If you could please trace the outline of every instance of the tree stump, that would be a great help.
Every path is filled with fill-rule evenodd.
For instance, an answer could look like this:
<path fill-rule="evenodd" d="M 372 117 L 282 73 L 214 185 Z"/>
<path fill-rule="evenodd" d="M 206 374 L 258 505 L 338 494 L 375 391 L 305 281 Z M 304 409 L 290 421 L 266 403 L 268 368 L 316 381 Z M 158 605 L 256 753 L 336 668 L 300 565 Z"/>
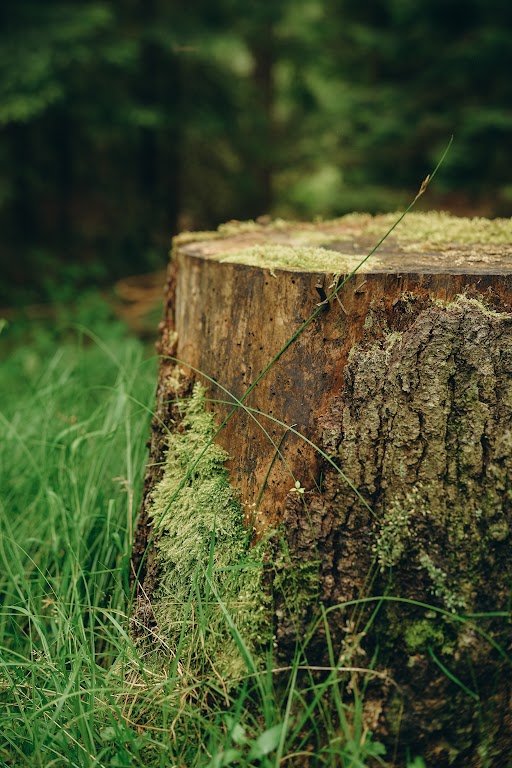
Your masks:
<path fill-rule="evenodd" d="M 335 221 L 311 224 L 233 222 L 212 233 L 189 233 L 176 237 L 170 266 L 159 350 L 161 358 L 144 498 L 132 558 L 141 585 L 134 615 L 138 633 L 156 624 L 165 635 L 164 572 L 179 571 L 179 556 L 166 560 L 169 537 L 180 537 L 181 552 L 187 550 L 186 520 L 200 516 L 192 505 L 174 533 L 169 518 L 180 520 L 180 496 L 191 483 L 178 480 L 183 446 L 192 434 L 200 399 L 217 426 L 197 427 L 209 441 L 215 435 L 217 469 L 225 461 L 236 494 L 223 497 L 221 514 L 230 515 L 237 497 L 255 549 L 266 540 L 262 606 L 271 618 L 278 662 L 292 655 L 298 639 L 307 637 L 307 660 L 318 665 L 330 663 L 326 633 L 339 663 L 357 647 L 372 668 L 383 673 L 365 678 L 364 715 L 367 727 L 388 745 L 397 765 L 404 765 L 407 749 L 424 756 L 429 766 L 508 766 L 512 750 L 511 597 L 512 569 L 512 222 L 472 220 L 433 214 L 409 214 L 358 271 L 346 279 L 395 221 L 388 216 L 351 215 Z M 206 536 L 221 541 L 224 529 L 215 520 L 205 525 Z M 327 619 L 308 635 L 322 605 Z M 182 465 L 197 473 L 200 452 Z M 194 382 L 204 384 L 206 396 L 193 395 Z M 165 472 L 178 475 L 164 493 Z M 175 588 L 179 575 L 166 582 L 168 590 Z M 192 395 L 195 410 L 184 405 Z M 241 537 L 240 528 L 225 536 Z"/>

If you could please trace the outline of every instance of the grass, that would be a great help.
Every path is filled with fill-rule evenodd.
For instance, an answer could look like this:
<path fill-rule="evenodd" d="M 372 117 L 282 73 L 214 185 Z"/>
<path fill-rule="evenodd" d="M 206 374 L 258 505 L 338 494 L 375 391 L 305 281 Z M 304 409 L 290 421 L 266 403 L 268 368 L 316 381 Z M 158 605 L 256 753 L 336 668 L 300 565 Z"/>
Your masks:
<path fill-rule="evenodd" d="M 141 485 L 156 366 L 143 359 L 142 346 L 114 325 L 107 344 L 81 329 L 69 330 L 56 339 L 48 329 L 22 336 L 16 326 L 4 333 L 6 347 L 14 346 L 1 368 L 0 455 L 1 471 L 0 512 L 1 608 L 0 619 L 0 758 L 8 765 L 90 765 L 100 753 L 107 754 L 103 728 L 111 722 L 111 712 L 106 704 L 114 690 L 112 663 L 126 638 L 129 555 Z"/>
<path fill-rule="evenodd" d="M 4 361 L 0 371 L 0 468 L 0 764 L 11 767 L 110 766 L 176 766 L 218 768 L 223 766 L 338 765 L 353 768 L 369 764 L 384 765 L 383 749 L 363 727 L 362 706 L 366 673 L 333 665 L 319 673 L 306 666 L 303 647 L 286 668 L 274 669 L 271 655 L 258 667 L 248 656 L 246 673 L 228 685 L 211 674 L 191 678 L 179 663 L 180 647 L 165 672 L 157 674 L 139 655 L 129 635 L 130 597 L 129 562 L 134 526 L 140 500 L 156 375 L 156 362 L 97 304 L 95 313 L 89 304 L 78 314 L 85 315 L 90 329 L 65 323 L 59 330 L 13 325 L 3 328 Z M 224 604 L 213 592 L 237 643 L 243 644 Z M 208 614 L 204 612 L 202 631 L 207 632 Z M 353 686 L 347 699 L 347 683 Z"/>
<path fill-rule="evenodd" d="M 0 326 L 6 357 L 0 371 L 0 695 L 0 764 L 12 768 L 78 766 L 213 768 L 261 766 L 340 766 L 346 768 L 387 765 L 384 748 L 363 725 L 364 690 L 374 671 L 357 665 L 358 640 L 341 667 L 331 647 L 330 666 L 318 670 L 307 665 L 307 639 L 300 643 L 287 667 L 275 668 L 271 646 L 263 662 L 254 662 L 211 579 L 210 603 L 221 612 L 245 660 L 247 670 L 236 680 L 224 681 L 205 666 L 205 674 L 190 674 L 180 659 L 186 639 L 182 631 L 177 648 L 165 649 L 170 663 L 158 672 L 139 652 L 129 633 L 131 596 L 129 578 L 130 550 L 141 493 L 156 375 L 156 362 L 145 357 L 143 347 L 110 318 L 101 303 L 84 301 L 78 312 L 86 327 L 64 323 L 58 334 L 51 330 Z M 208 631 L 208 606 L 203 606 L 198 621 L 197 645 Z M 315 313 L 290 339 L 288 347 L 314 318 Z M 420 757 L 411 759 L 410 768 L 425 768 Z M 192 592 L 184 614 L 193 609 Z M 284 349 L 260 375 L 277 362 Z"/>

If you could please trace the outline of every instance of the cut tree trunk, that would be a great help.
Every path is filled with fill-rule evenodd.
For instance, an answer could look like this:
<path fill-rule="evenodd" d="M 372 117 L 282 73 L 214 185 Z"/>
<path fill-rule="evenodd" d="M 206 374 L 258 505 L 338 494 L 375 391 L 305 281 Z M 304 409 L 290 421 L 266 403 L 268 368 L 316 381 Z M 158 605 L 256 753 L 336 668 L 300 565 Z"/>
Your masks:
<path fill-rule="evenodd" d="M 266 586 L 273 596 L 272 617 L 278 662 L 293 654 L 298 637 L 305 637 L 322 604 L 329 616 L 307 643 L 308 661 L 317 665 L 329 663 L 327 631 L 339 664 L 371 667 L 375 672 L 362 678 L 365 726 L 387 745 L 396 765 L 405 765 L 405 754 L 423 754 L 428 765 L 478 768 L 508 765 L 512 751 L 511 597 L 512 569 L 512 222 L 458 219 L 434 214 L 410 214 L 356 273 L 347 277 L 393 224 L 393 218 L 354 215 L 319 224 L 231 223 L 212 233 L 185 234 L 176 238 L 170 266 L 159 350 L 161 358 L 144 498 L 133 553 L 133 567 L 141 585 L 134 617 L 139 628 L 156 623 L 150 601 L 160 581 L 162 567 L 151 516 L 154 491 L 162 477 L 169 432 L 184 432 L 181 400 L 190 396 L 195 381 L 202 380 L 218 426 L 227 419 L 214 441 L 229 453 L 228 467 L 255 542 L 278 530 L 286 546 L 286 560 L 270 542 Z M 284 587 L 309 564 L 317 577 L 299 596 L 300 606 L 290 609 Z"/>

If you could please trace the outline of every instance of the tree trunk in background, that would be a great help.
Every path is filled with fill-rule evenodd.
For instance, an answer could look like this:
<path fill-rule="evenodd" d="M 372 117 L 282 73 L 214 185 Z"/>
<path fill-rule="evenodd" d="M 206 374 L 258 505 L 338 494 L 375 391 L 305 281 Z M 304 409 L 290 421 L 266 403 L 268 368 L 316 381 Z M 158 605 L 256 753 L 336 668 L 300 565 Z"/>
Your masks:
<path fill-rule="evenodd" d="M 374 672 L 362 676 L 365 726 L 385 742 L 398 767 L 406 764 L 406 750 L 424 755 L 428 765 L 476 768 L 505 766 L 512 749 L 510 626 L 512 507 L 512 234 L 509 223 L 449 219 L 441 214 L 412 214 L 331 301 L 318 305 L 384 234 L 392 219 L 357 216 L 315 225 L 228 225 L 210 236 L 178 236 L 170 269 L 160 347 L 161 359 L 144 500 L 132 560 L 141 584 L 136 616 L 151 624 L 150 600 L 159 577 L 155 551 L 149 542 L 151 492 L 161 475 L 166 431 L 180 429 L 179 399 L 189 395 L 200 370 L 212 400 L 240 399 L 271 360 L 287 347 L 243 402 L 270 418 L 238 409 L 215 439 L 231 456 L 228 466 L 256 539 L 280 527 L 290 554 L 286 564 L 277 551 L 269 573 L 278 664 L 293 655 L 297 637 L 304 637 L 321 604 L 328 610 L 328 628 L 338 664 L 373 667 Z M 309 568 L 316 582 L 305 587 L 296 610 L 289 607 L 278 588 Z M 306 648 L 310 664 L 330 664 L 325 628 L 322 624 Z M 233 407 L 216 402 L 213 407 L 219 425 Z M 315 311 L 317 315 L 288 347 L 288 340 Z"/>
<path fill-rule="evenodd" d="M 257 195 L 260 213 L 267 214 L 272 209 L 273 197 L 272 182 L 275 164 L 272 162 L 271 155 L 275 146 L 274 133 L 274 89 L 275 49 L 273 26 L 269 24 L 266 37 L 252 41 L 251 51 L 254 61 L 253 81 L 254 91 L 259 96 L 260 108 L 254 111 L 255 130 L 258 140 L 254 154 L 252 172 L 257 183 Z"/>
<path fill-rule="evenodd" d="M 163 51 L 161 42 L 148 35 L 141 48 L 141 64 L 142 76 L 138 83 L 138 94 L 142 107 L 158 116 L 164 104 L 170 111 L 172 118 L 163 124 L 158 122 L 152 125 L 141 126 L 139 132 L 137 173 L 143 210 L 145 247 L 157 247 L 166 232 L 176 233 L 179 212 L 181 208 L 182 182 L 180 143 L 181 129 L 178 116 L 182 110 L 182 78 L 178 55 Z M 139 4 L 139 23 L 141 28 L 157 29 L 161 12 L 157 0 Z"/>

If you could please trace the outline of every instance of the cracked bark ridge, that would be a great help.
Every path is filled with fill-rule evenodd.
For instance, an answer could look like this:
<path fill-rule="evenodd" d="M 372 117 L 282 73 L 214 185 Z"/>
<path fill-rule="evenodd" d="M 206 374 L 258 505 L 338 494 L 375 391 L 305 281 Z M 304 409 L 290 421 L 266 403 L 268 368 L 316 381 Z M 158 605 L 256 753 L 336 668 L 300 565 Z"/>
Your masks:
<path fill-rule="evenodd" d="M 455 617 L 509 610 L 512 567 L 512 314 L 490 311 L 478 301 L 462 297 L 452 302 L 416 302 L 406 295 L 407 312 L 383 331 L 382 315 L 374 311 L 361 342 L 354 347 L 345 368 L 343 389 L 322 421 L 324 450 L 335 456 L 340 468 L 372 509 L 372 514 L 329 464 L 323 468 L 322 493 L 313 493 L 307 501 L 308 515 L 301 514 L 299 501 L 289 496 L 284 517 L 288 548 L 297 564 L 319 563 L 319 597 L 325 606 L 342 606 L 329 614 L 332 640 L 342 653 L 359 641 L 369 660 L 378 647 L 377 668 L 387 673 L 394 683 L 370 682 L 364 700 L 370 727 L 389 744 L 398 744 L 397 765 L 405 762 L 399 745 L 412 745 L 435 766 L 502 766 L 512 751 L 511 693 L 512 683 L 511 664 L 502 658 L 512 641 L 511 623 L 497 618 L 462 621 Z M 359 636 L 377 603 L 357 612 L 343 603 L 373 595 L 395 596 L 415 602 L 383 602 L 366 637 Z M 297 616 L 285 615 L 278 625 L 278 641 L 285 656 L 297 631 Z M 325 641 L 320 632 L 310 646 L 311 657 L 326 661 Z M 299 619 L 306 626 L 313 612 L 312 603 Z M 431 604 L 430 610 L 413 603 Z"/>

